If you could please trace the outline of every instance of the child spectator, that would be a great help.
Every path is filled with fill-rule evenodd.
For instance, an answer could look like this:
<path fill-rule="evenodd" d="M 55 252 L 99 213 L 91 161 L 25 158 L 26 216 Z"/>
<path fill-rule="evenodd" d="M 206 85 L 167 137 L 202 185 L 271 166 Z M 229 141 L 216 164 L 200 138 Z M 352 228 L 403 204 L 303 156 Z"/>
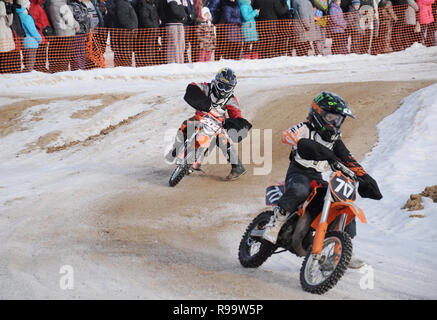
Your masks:
<path fill-rule="evenodd" d="M 434 21 L 434 18 L 432 10 L 432 6 L 435 0 L 416 0 L 419 7 L 419 18 L 421 38 L 422 43 L 426 46 L 432 46 L 435 41 L 432 25 Z"/>
<path fill-rule="evenodd" d="M 406 48 L 410 47 L 413 43 L 418 42 L 420 41 L 420 37 L 418 32 L 415 31 L 416 27 L 416 24 L 419 23 L 416 17 L 419 10 L 419 8 L 415 0 L 408 0 L 408 6 L 405 12 L 405 32 L 406 44 Z"/>
<path fill-rule="evenodd" d="M 348 13 L 346 16 L 346 21 L 347 19 L 349 33 L 351 37 L 351 43 L 350 52 L 353 53 L 360 54 L 361 52 L 362 38 L 364 34 L 364 30 L 361 28 L 360 23 L 361 15 L 359 10 L 360 8 L 360 0 L 353 0 L 349 8 Z"/>
<path fill-rule="evenodd" d="M 340 6 L 342 0 L 333 0 L 330 5 L 329 11 L 330 19 L 330 28 L 332 40 L 332 49 L 331 47 L 332 54 L 347 54 L 347 47 L 346 40 L 344 36 L 344 32 L 347 24 L 344 18 L 343 12 Z"/>
<path fill-rule="evenodd" d="M 393 51 L 390 45 L 391 43 L 393 26 L 398 19 L 393 9 L 392 2 L 388 0 L 381 0 L 379 4 L 380 28 L 379 27 L 378 43 L 377 45 L 379 53 L 388 53 Z"/>
<path fill-rule="evenodd" d="M 212 17 L 210 11 L 207 7 L 203 7 L 201 11 L 201 16 L 203 20 L 197 27 L 197 34 L 200 48 L 198 62 L 204 62 L 211 61 L 213 51 L 216 47 L 216 36 L 215 27 L 212 23 Z"/>
<path fill-rule="evenodd" d="M 392 23 L 393 25 L 392 29 L 393 29 L 392 33 L 391 42 L 391 47 L 393 51 L 400 51 L 405 49 L 407 44 L 406 37 L 405 28 L 406 26 L 405 21 L 405 17 L 406 11 L 408 7 L 408 0 L 391 0 L 393 10 L 394 14 L 397 18 L 396 22 Z M 380 1 L 375 1 L 376 4 Z"/>
<path fill-rule="evenodd" d="M 257 48 L 258 34 L 256 28 L 256 24 L 255 19 L 259 14 L 260 10 L 258 9 L 254 10 L 251 5 L 250 0 L 238 0 L 239 2 L 241 14 L 243 22 L 242 26 L 243 44 L 243 59 L 258 59 L 258 52 Z"/>
<path fill-rule="evenodd" d="M 23 60 L 24 68 L 23 72 L 29 72 L 33 70 L 35 64 L 36 54 L 39 44 L 42 40 L 42 38 L 37 29 L 35 25 L 34 19 L 29 15 L 28 11 L 30 7 L 30 0 L 21 0 L 21 8 L 17 8 L 16 11 L 19 15 L 22 22 L 23 28 L 26 34 L 26 36 L 23 41 Z"/>

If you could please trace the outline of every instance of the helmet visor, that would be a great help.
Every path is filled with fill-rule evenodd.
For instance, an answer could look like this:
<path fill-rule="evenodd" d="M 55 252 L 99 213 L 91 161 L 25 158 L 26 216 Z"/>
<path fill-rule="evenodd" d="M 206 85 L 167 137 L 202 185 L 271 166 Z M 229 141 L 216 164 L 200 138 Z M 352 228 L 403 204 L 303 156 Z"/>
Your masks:
<path fill-rule="evenodd" d="M 322 117 L 326 124 L 327 124 L 332 127 L 339 128 L 341 128 L 340 127 L 344 120 L 344 116 L 340 114 L 332 113 L 324 111 L 322 114 Z"/>

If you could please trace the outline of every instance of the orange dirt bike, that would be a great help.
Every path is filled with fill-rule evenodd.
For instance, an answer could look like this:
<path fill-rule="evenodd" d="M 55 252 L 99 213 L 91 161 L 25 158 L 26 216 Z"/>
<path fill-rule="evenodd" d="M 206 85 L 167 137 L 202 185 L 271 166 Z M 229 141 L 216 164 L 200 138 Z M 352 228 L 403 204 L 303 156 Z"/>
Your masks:
<path fill-rule="evenodd" d="M 198 118 L 190 128 L 187 128 L 187 137 L 184 144 L 180 146 L 176 153 L 176 166 L 169 180 L 169 185 L 173 187 L 179 183 L 184 176 L 191 173 L 199 167 L 203 160 L 212 142 L 215 138 L 219 139 L 219 136 L 223 136 L 228 140 L 228 135 L 226 131 L 223 127 L 223 122 L 225 118 L 219 114 L 212 107 L 209 112 Z"/>
<path fill-rule="evenodd" d="M 281 229 L 275 245 L 262 238 L 265 226 L 273 214 L 272 210 L 261 212 L 248 226 L 239 245 L 239 260 L 242 266 L 250 268 L 258 267 L 273 254 L 288 251 L 298 256 L 305 256 L 300 272 L 300 280 L 302 288 L 306 291 L 317 294 L 323 294 L 336 285 L 346 270 L 352 255 L 352 241 L 349 235 L 344 231 L 346 226 L 357 217 L 361 222 L 366 223 L 363 211 L 354 204 L 357 196 L 357 176 L 339 161 L 329 162 L 333 171 L 327 185 L 317 184 L 314 180 L 311 185 L 312 191 L 304 203 L 300 205 L 297 211 L 291 214 Z M 284 192 L 284 184 L 266 188 L 266 204 L 275 205 Z"/>

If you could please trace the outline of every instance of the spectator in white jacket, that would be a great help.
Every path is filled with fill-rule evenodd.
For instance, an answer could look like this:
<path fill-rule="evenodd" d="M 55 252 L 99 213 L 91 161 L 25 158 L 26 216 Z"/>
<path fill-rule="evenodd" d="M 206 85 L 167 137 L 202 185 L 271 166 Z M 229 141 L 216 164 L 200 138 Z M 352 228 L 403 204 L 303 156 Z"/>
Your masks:
<path fill-rule="evenodd" d="M 408 0 L 408 6 L 405 12 L 405 30 L 406 48 L 410 47 L 412 44 L 416 42 L 420 42 L 420 32 L 416 32 L 416 25 L 418 21 L 416 17 L 419 10 L 419 8 L 415 0 Z"/>
<path fill-rule="evenodd" d="M 49 72 L 68 71 L 72 64 L 74 57 L 72 53 L 73 49 L 75 34 L 79 31 L 80 27 L 79 23 L 74 19 L 73 14 L 70 8 L 67 4 L 67 0 L 48 0 L 48 6 L 47 4 L 49 18 L 51 21 L 56 37 L 53 38 L 53 42 L 50 43 L 48 55 L 49 61 Z"/>
<path fill-rule="evenodd" d="M 9 65 L 11 60 L 10 57 L 11 53 L 15 50 L 15 43 L 13 37 L 12 30 L 10 27 L 12 24 L 13 19 L 12 6 L 12 1 L 6 2 L 0 0 L 0 73 L 6 73 L 10 70 Z"/>

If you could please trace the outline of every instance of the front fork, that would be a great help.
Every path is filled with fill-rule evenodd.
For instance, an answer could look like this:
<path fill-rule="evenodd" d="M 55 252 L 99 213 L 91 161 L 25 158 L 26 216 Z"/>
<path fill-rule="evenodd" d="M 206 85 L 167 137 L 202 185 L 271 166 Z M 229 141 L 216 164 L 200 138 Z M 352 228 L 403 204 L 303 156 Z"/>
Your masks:
<path fill-rule="evenodd" d="M 312 252 L 315 260 L 321 260 L 321 254 L 325 237 L 327 231 L 328 225 L 327 221 L 332 201 L 332 196 L 328 189 L 325 197 L 320 222 L 316 230 L 315 236 L 313 241 Z M 340 220 L 338 227 L 338 230 L 343 231 L 345 227 L 346 219 L 346 214 L 342 214 Z M 335 247 L 334 250 L 337 251 L 341 248 Z"/>

